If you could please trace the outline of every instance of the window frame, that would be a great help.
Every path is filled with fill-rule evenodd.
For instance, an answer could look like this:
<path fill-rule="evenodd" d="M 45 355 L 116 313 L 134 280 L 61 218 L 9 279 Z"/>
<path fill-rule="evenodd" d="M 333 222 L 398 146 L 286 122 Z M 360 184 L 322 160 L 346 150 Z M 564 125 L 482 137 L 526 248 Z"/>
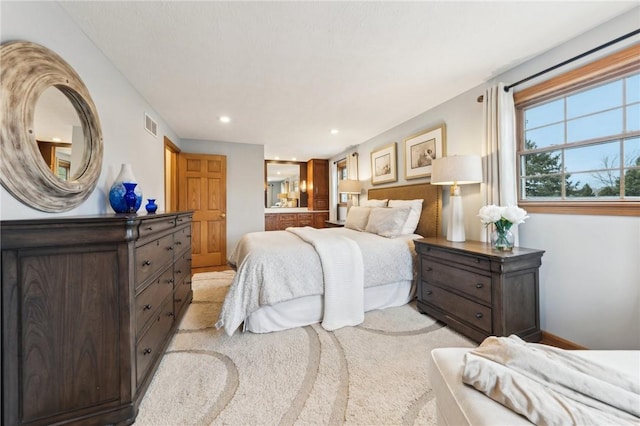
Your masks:
<path fill-rule="evenodd" d="M 521 198 L 521 158 L 524 146 L 524 109 L 581 90 L 633 73 L 640 71 L 640 42 L 614 53 L 530 87 L 514 93 L 514 101 L 516 112 L 516 154 L 514 160 L 516 166 L 518 195 L 518 205 L 531 213 L 598 215 L 621 216 L 640 216 L 640 201 L 627 199 L 613 200 L 609 199 L 601 201 L 591 200 L 533 200 Z M 566 147 L 557 147 L 562 150 Z"/>
<path fill-rule="evenodd" d="M 337 161 L 336 166 L 336 183 L 335 188 L 337 196 L 338 204 L 337 202 L 338 207 L 346 207 L 348 202 L 348 194 L 342 194 L 338 192 L 338 186 L 340 181 L 348 178 L 347 160 L 345 159 L 347 158 Z"/>

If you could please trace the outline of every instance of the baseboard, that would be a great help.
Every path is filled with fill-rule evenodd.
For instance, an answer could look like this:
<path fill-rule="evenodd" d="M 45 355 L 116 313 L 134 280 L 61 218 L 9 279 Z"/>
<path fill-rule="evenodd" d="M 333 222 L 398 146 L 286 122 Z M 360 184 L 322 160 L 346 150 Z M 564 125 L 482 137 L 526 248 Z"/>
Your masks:
<path fill-rule="evenodd" d="M 584 347 L 555 335 L 542 330 L 542 338 L 539 343 L 564 349 L 571 350 L 585 350 L 589 348 Z"/>

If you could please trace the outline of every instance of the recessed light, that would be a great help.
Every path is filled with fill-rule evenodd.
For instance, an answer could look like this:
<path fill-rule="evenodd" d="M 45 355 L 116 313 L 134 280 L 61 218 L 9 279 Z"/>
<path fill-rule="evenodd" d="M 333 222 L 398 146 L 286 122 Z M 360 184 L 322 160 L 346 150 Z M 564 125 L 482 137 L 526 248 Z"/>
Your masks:
<path fill-rule="evenodd" d="M 296 161 L 296 157 L 292 157 L 292 161 Z"/>
<path fill-rule="evenodd" d="M 57 137 L 53 137 L 52 140 L 54 142 L 61 142 L 61 139 Z"/>
<path fill-rule="evenodd" d="M 275 160 L 279 160 L 280 159 L 279 156 L 275 156 L 274 158 Z"/>
<path fill-rule="evenodd" d="M 339 131 L 338 129 L 337 129 L 333 129 L 329 132 L 334 135 L 340 132 Z"/>
<path fill-rule="evenodd" d="M 220 116 L 219 119 L 220 122 L 225 123 L 229 123 L 231 121 L 230 117 L 226 116 Z"/>

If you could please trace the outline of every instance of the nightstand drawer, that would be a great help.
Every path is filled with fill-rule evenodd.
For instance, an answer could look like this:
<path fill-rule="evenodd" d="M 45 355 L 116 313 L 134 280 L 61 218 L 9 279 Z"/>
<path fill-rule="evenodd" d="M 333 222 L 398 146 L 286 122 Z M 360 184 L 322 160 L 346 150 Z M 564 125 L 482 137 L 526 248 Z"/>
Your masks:
<path fill-rule="evenodd" d="M 440 260 L 444 263 L 454 262 L 463 265 L 487 271 L 490 271 L 490 262 L 488 258 L 474 255 L 472 254 L 460 253 L 452 252 L 428 246 L 420 246 L 420 253 Z"/>
<path fill-rule="evenodd" d="M 421 275 L 422 279 L 425 283 L 437 285 L 445 288 L 449 288 L 484 302 L 491 304 L 491 277 L 475 273 L 464 269 L 460 269 L 434 261 L 433 259 L 425 256 L 422 260 L 422 266 Z"/>
<path fill-rule="evenodd" d="M 439 309 L 444 311 L 449 315 L 471 325 L 488 333 L 492 333 L 492 317 L 491 319 L 492 310 L 485 306 L 462 297 L 435 286 L 429 285 L 423 283 L 421 290 L 420 299 L 426 303 L 435 306 Z"/>

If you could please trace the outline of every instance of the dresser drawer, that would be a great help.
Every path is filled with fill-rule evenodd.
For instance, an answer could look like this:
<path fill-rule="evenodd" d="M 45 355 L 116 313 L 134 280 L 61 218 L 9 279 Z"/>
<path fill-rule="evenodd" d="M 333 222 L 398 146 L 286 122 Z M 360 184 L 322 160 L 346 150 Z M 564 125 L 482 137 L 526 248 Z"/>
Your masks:
<path fill-rule="evenodd" d="M 146 219 L 140 223 L 139 232 L 139 236 L 141 239 L 151 234 L 155 233 L 172 228 L 176 226 L 175 218 L 165 218 L 151 219 Z"/>
<path fill-rule="evenodd" d="M 158 309 L 166 298 L 172 293 L 174 288 L 173 283 L 173 268 L 170 267 L 138 295 L 135 300 L 136 312 L 136 334 L 138 335 L 145 325 L 154 314 L 157 314 Z"/>
<path fill-rule="evenodd" d="M 490 262 L 488 258 L 466 253 L 453 252 L 423 245 L 420 245 L 419 250 L 420 253 L 429 257 L 443 261 L 445 263 L 454 262 L 461 265 L 464 265 L 486 271 L 490 271 Z"/>
<path fill-rule="evenodd" d="M 303 226 L 313 226 L 314 221 L 313 220 L 313 214 L 301 213 L 302 214 L 298 214 L 298 226 L 302 227 Z"/>
<path fill-rule="evenodd" d="M 191 279 L 191 251 L 185 252 L 177 258 L 175 263 L 174 270 L 175 285 L 179 285 L 182 281 Z"/>
<path fill-rule="evenodd" d="M 191 226 L 184 226 L 176 231 L 174 234 L 174 245 L 176 253 L 180 253 L 190 248 L 191 244 Z"/>
<path fill-rule="evenodd" d="M 186 279 L 178 284 L 174 294 L 174 311 L 176 314 L 176 318 L 180 317 L 181 312 L 190 296 L 191 290 L 191 283 L 189 279 Z"/>
<path fill-rule="evenodd" d="M 169 234 L 157 240 L 141 246 L 136 249 L 135 259 L 136 263 L 135 270 L 135 280 L 137 288 L 151 278 L 165 266 L 172 262 L 173 258 L 173 235 Z"/>
<path fill-rule="evenodd" d="M 163 342 L 171 329 L 174 320 L 173 303 L 169 300 L 162 308 L 153 321 L 152 325 L 140 340 L 136 346 L 136 376 L 138 384 L 145 378 L 146 374 L 153 362 L 160 354 Z"/>
<path fill-rule="evenodd" d="M 459 269 L 454 267 L 437 262 L 432 258 L 423 256 L 422 261 L 421 276 L 423 281 L 428 284 L 434 284 L 443 287 L 453 289 L 458 292 L 461 292 L 475 299 L 491 304 L 491 277 L 463 269 Z"/>
<path fill-rule="evenodd" d="M 492 333 L 492 320 L 491 318 L 492 310 L 485 306 L 435 286 L 423 283 L 422 282 L 420 298 L 426 303 L 430 304 L 447 313 L 447 314 L 488 333 Z"/>

